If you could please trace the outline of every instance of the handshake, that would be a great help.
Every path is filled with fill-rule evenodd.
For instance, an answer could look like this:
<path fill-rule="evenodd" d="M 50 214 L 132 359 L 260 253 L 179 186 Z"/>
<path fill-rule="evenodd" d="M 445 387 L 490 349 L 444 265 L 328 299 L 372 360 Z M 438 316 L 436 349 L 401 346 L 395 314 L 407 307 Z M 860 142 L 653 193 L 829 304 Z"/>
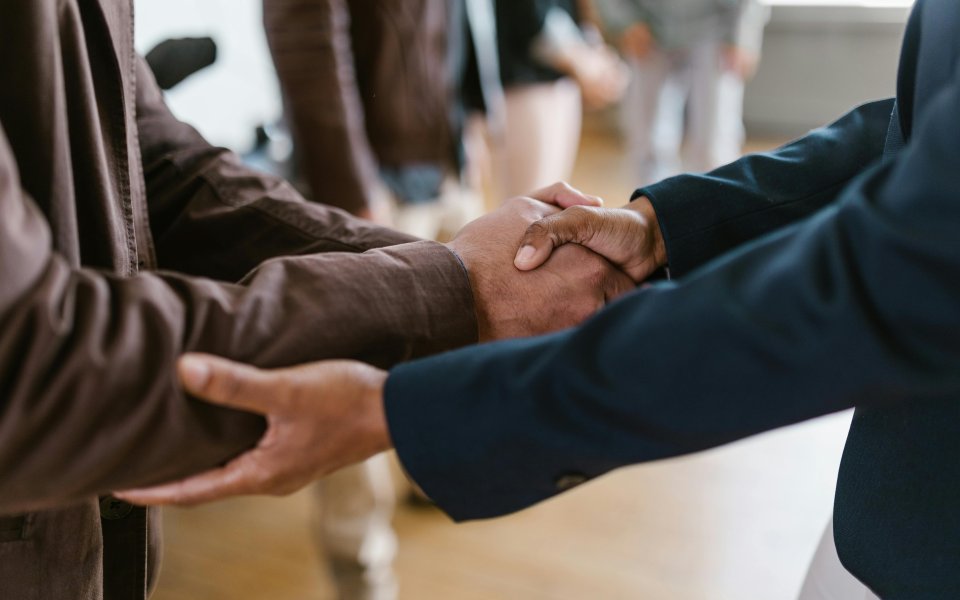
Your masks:
<path fill-rule="evenodd" d="M 475 299 L 480 342 L 542 334 L 577 325 L 612 300 L 632 290 L 666 262 L 665 248 L 654 210 L 644 196 L 619 209 L 604 209 L 600 200 L 560 182 L 526 197 L 509 200 L 499 209 L 467 225 L 447 247 L 459 256 L 468 272 Z M 179 376 L 187 393 L 215 404 L 264 415 L 268 428 L 257 446 L 221 467 L 180 481 L 149 488 L 115 493 L 117 497 L 138 504 L 191 505 L 243 494 L 286 495 L 332 472 L 392 447 L 384 406 L 384 389 L 388 373 L 365 364 L 348 360 L 333 360 L 268 371 L 206 355 L 186 355 L 179 361 Z"/>

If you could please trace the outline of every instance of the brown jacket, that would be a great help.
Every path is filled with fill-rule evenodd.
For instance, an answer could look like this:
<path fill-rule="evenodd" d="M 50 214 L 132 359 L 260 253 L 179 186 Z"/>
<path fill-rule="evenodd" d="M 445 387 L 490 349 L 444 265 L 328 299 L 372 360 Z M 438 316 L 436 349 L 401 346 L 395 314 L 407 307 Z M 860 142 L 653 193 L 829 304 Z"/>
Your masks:
<path fill-rule="evenodd" d="M 103 497 L 112 490 L 158 482 L 213 466 L 255 442 L 263 427 L 260 419 L 186 399 L 175 382 L 173 362 L 185 350 L 208 351 L 269 367 L 334 356 L 355 356 L 385 365 L 413 356 L 475 341 L 476 329 L 469 283 L 457 258 L 443 247 L 365 224 L 342 213 L 302 201 L 286 183 L 246 170 L 229 152 L 209 146 L 194 130 L 176 121 L 167 110 L 151 76 L 132 50 L 132 11 L 129 0 L 5 0 L 0 3 L 0 599 L 143 599 L 157 552 L 147 553 L 148 540 L 156 540 L 157 523 L 150 513 Z"/>
<path fill-rule="evenodd" d="M 456 89 L 447 52 L 457 33 L 451 25 L 450 0 L 263 0 L 265 30 L 286 103 L 287 115 L 293 132 L 302 173 L 316 201 L 331 204 L 355 213 L 370 203 L 379 165 L 398 167 L 414 163 L 428 163 L 455 167 L 457 144 L 451 122 Z"/>

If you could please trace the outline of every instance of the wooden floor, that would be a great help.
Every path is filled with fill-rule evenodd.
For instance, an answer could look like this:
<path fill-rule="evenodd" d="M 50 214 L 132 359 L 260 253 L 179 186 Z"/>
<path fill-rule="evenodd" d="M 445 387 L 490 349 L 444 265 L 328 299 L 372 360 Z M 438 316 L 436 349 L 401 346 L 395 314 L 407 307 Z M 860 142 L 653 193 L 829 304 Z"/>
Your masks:
<path fill-rule="evenodd" d="M 516 515 L 493 521 L 454 526 L 438 511 L 401 507 L 395 520 L 402 544 L 397 564 L 403 600 L 593 600 L 598 599 L 745 600 L 790 599 L 796 594 L 811 554 L 830 513 L 835 475 L 850 416 L 844 413 L 695 456 L 621 470 L 562 497 Z M 333 597 L 310 541 L 310 495 L 302 493 L 286 499 L 243 499 L 197 509 L 167 511 L 167 554 L 156 600 L 319 600 Z M 574 182 L 618 205 L 633 189 L 616 142 L 597 135 L 589 137 Z"/>

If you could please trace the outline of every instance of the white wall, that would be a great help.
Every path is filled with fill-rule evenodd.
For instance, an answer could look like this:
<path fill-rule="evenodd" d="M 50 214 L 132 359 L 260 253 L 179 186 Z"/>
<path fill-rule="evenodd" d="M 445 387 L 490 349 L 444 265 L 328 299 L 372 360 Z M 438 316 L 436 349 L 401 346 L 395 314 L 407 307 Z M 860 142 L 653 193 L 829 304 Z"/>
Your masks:
<path fill-rule="evenodd" d="M 137 50 L 144 54 L 157 43 L 167 38 L 210 36 L 218 43 L 218 58 L 216 64 L 183 82 L 167 95 L 168 104 L 178 117 L 196 126 L 212 143 L 245 152 L 252 144 L 254 128 L 259 124 L 275 121 L 282 113 L 278 88 L 264 37 L 261 19 L 261 0 L 135 0 Z"/>
<path fill-rule="evenodd" d="M 773 6 L 772 19 L 766 30 L 764 57 L 755 80 L 748 86 L 745 102 L 745 122 L 752 135 L 795 135 L 832 120 L 859 102 L 894 95 L 897 59 L 904 26 L 911 0 L 768 0 Z M 273 121 L 281 115 L 281 101 L 262 30 L 260 0 L 135 0 L 138 50 L 145 52 L 163 38 L 210 35 L 220 46 L 217 64 L 181 84 L 168 95 L 168 102 L 179 117 L 197 126 L 211 142 L 243 151 L 249 147 L 255 125 Z"/>
<path fill-rule="evenodd" d="M 813 0 L 775 0 L 771 20 L 765 32 L 763 61 L 755 79 L 747 88 L 744 111 L 748 130 L 751 134 L 794 135 L 831 121 L 853 106 L 868 100 L 894 96 L 899 50 L 910 3 L 903 0 L 834 3 L 828 4 L 822 0 L 819 5 Z"/>

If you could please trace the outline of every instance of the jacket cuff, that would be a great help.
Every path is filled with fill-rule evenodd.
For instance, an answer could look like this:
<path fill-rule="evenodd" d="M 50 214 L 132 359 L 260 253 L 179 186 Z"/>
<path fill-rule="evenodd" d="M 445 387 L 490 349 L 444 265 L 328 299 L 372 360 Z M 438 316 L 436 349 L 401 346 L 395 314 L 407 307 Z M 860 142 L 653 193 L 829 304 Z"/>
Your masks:
<path fill-rule="evenodd" d="M 671 278 L 683 275 L 712 258 L 712 250 L 707 244 L 698 244 L 696 235 L 690 235 L 690 228 L 692 224 L 703 221 L 698 215 L 703 206 L 702 198 L 683 192 L 691 187 L 684 184 L 685 175 L 680 175 L 637 190 L 631 197 L 631 201 L 643 196 L 648 198 L 656 214 L 667 256 L 667 267 Z"/>
<path fill-rule="evenodd" d="M 478 342 L 478 328 L 474 298 L 467 271 L 460 259 L 454 252 L 442 244 L 429 241 L 419 241 L 379 249 L 370 252 L 382 253 L 415 269 L 418 275 L 416 279 L 410 282 L 411 290 L 399 290 L 397 301 L 407 307 L 409 313 L 406 317 L 414 322 L 425 323 L 429 332 L 413 349 L 413 357 L 425 356 Z"/>

